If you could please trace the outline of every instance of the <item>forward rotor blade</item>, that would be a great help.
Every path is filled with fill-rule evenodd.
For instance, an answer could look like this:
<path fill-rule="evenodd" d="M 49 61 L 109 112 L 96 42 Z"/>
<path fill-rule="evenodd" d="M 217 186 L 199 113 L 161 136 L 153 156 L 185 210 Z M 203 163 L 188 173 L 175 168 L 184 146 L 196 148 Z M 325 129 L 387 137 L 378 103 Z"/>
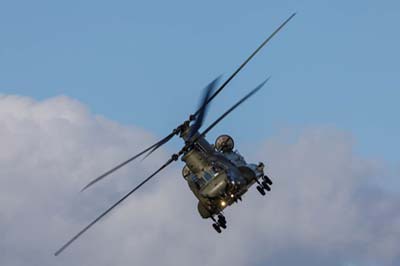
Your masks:
<path fill-rule="evenodd" d="M 247 64 L 270 40 L 296 15 L 296 13 L 294 13 L 288 18 L 266 39 L 264 41 L 247 59 L 243 62 L 229 78 L 214 92 L 212 96 L 208 99 L 207 104 L 213 100 L 226 86 Z M 196 111 L 195 115 L 197 115 L 200 111 L 200 109 Z"/>
<path fill-rule="evenodd" d="M 201 103 L 198 114 L 197 114 L 195 122 L 192 126 L 190 130 L 189 137 L 189 139 L 193 137 L 193 136 L 200 128 L 202 126 L 207 109 L 207 104 L 211 95 L 215 89 L 217 84 L 221 77 L 222 76 L 220 76 L 215 79 L 209 84 L 207 86 L 204 90 L 204 91 Z"/>
<path fill-rule="evenodd" d="M 101 219 L 113 209 L 127 198 L 158 173 L 174 161 L 176 161 L 178 157 L 178 155 L 173 155 L 169 160 L 156 171 L 154 173 L 144 180 L 138 185 L 118 201 L 104 212 L 88 225 L 77 234 L 65 244 L 58 250 L 53 254 L 57 256 L 71 244 L 91 227 Z"/>
<path fill-rule="evenodd" d="M 81 190 L 81 192 L 85 190 L 94 184 L 106 177 L 110 174 L 139 157 L 145 153 L 158 146 L 163 144 L 172 138 L 175 134 L 175 132 L 173 132 L 161 140 L 151 146 L 139 153 L 125 161 L 121 163 L 115 167 L 106 172 L 100 176 L 96 178 L 89 183 L 84 187 Z"/>
<path fill-rule="evenodd" d="M 146 159 L 149 156 L 155 151 L 159 148 L 165 144 L 175 135 L 175 131 L 173 132 L 165 138 L 164 138 L 162 142 L 160 141 L 155 147 L 154 146 L 152 150 L 148 152 L 142 160 L 142 161 Z"/>
<path fill-rule="evenodd" d="M 265 83 L 269 81 L 270 77 L 269 77 L 259 85 L 244 97 L 229 109 L 222 115 L 216 120 L 202 133 L 198 136 L 204 136 L 216 125 L 223 119 L 231 112 L 235 109 L 245 101 L 253 95 L 265 85 Z"/>

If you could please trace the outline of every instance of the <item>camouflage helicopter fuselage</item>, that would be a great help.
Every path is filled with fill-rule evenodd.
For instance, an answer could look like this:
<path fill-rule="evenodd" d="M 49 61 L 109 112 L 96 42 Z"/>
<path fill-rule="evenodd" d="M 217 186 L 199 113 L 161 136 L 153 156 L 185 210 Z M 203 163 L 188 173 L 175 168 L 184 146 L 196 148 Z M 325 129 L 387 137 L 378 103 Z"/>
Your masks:
<path fill-rule="evenodd" d="M 186 164 L 183 169 L 182 174 L 189 186 L 189 187 L 198 200 L 198 210 L 202 218 L 209 218 L 222 212 L 228 206 L 242 199 L 242 195 L 246 193 L 250 187 L 260 179 L 264 177 L 264 163 L 254 164 L 248 164 L 238 151 L 233 149 L 221 150 L 216 149 L 215 145 L 211 145 L 202 135 L 196 141 L 190 150 L 183 154 L 181 159 Z M 185 132 L 181 137 L 187 141 Z"/>

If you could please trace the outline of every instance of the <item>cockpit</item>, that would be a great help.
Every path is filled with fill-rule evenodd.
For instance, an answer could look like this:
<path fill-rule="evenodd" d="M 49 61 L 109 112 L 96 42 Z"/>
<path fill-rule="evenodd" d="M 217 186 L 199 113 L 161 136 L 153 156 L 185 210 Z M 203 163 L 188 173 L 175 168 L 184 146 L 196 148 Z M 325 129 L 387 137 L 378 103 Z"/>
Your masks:
<path fill-rule="evenodd" d="M 182 170 L 182 176 L 188 181 L 197 184 L 198 188 L 202 187 L 223 171 L 224 167 L 220 166 L 218 162 L 215 163 L 213 162 L 210 167 L 205 168 L 202 172 L 198 173 L 197 175 L 192 173 L 187 165 L 184 166 Z"/>

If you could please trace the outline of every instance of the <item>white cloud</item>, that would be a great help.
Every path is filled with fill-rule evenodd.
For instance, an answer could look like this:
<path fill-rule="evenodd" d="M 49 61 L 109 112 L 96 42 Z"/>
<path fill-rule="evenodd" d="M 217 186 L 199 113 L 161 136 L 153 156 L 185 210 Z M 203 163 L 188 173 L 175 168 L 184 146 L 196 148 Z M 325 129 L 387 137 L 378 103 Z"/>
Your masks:
<path fill-rule="evenodd" d="M 370 178 L 380 175 L 376 162 L 365 160 L 355 155 L 352 150 L 352 137 L 332 128 L 306 130 L 292 143 L 280 138 L 268 140 L 253 157 L 265 161 L 275 182 L 271 193 L 263 199 L 253 188 L 246 196 L 243 202 L 227 210 L 228 230 L 219 235 L 214 232 L 209 221 L 202 220 L 197 213 L 195 200 L 181 177 L 179 164 L 168 169 L 90 230 L 57 258 L 52 255 L 57 248 L 138 182 L 169 157 L 164 149 L 143 162 L 134 163 L 85 193 L 77 193 L 89 180 L 153 142 L 155 138 L 143 129 L 125 126 L 92 114 L 80 103 L 67 97 L 58 97 L 40 102 L 25 97 L 0 95 L 0 264 L 13 266 L 26 265 L 179 265 L 322 265 L 375 265 L 395 265 L 399 263 L 400 201 L 398 197 L 371 185 Z"/>

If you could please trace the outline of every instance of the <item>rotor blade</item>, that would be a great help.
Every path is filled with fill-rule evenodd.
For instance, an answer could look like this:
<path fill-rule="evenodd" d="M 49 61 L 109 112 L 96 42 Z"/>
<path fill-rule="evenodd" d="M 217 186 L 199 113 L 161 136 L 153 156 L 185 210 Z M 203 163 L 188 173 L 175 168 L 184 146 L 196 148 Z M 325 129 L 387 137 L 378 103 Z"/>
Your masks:
<path fill-rule="evenodd" d="M 139 153 L 125 161 L 121 163 L 115 167 L 106 172 L 100 176 L 96 178 L 89 183 L 84 187 L 81 190 L 81 192 L 85 190 L 94 184 L 107 176 L 125 165 L 152 149 L 160 144 L 164 144 L 164 143 L 172 138 L 175 134 L 175 132 L 173 132 L 161 140 L 151 146 Z"/>
<path fill-rule="evenodd" d="M 189 136 L 192 137 L 198 130 L 202 125 L 206 111 L 207 107 L 207 100 L 209 99 L 210 95 L 215 89 L 216 85 L 220 79 L 222 77 L 220 76 L 216 78 L 210 83 L 205 87 L 202 101 L 200 102 L 202 103 L 199 109 L 200 111 L 196 118 L 195 124 L 191 127 L 191 130 Z M 170 140 L 173 136 L 174 134 L 171 133 L 170 138 L 165 138 L 163 142 L 159 142 L 152 150 L 148 152 L 142 160 L 143 161 L 155 151 Z"/>
<path fill-rule="evenodd" d="M 215 89 L 217 84 L 221 77 L 222 76 L 220 76 L 215 79 L 209 84 L 205 88 L 204 90 L 202 99 L 198 114 L 197 114 L 195 122 L 192 126 L 190 130 L 189 137 L 189 139 L 199 130 L 203 123 L 205 115 L 206 115 L 207 108 L 207 104 L 211 94 Z"/>
<path fill-rule="evenodd" d="M 296 14 L 297 13 L 293 13 L 290 17 L 285 20 L 271 35 L 266 39 L 264 41 L 246 60 L 242 63 L 230 77 L 216 90 L 212 96 L 208 99 L 207 104 L 213 100 L 225 87 L 244 67 L 267 43 L 288 23 Z M 197 115 L 200 111 L 200 109 L 196 111 L 195 115 Z"/>
<path fill-rule="evenodd" d="M 142 161 L 146 159 L 149 156 L 156 150 L 166 143 L 176 134 L 175 131 L 173 132 L 165 138 L 164 138 L 162 142 L 160 141 L 155 147 L 154 146 L 152 150 L 148 152 L 142 160 Z"/>
<path fill-rule="evenodd" d="M 269 81 L 270 77 L 269 77 L 259 85 L 244 97 L 229 109 L 222 115 L 216 120 L 198 137 L 203 136 L 204 136 L 216 125 L 231 112 L 235 109 L 245 101 L 253 95 L 265 85 L 265 83 Z"/>
<path fill-rule="evenodd" d="M 127 198 L 138 189 L 147 182 L 158 173 L 174 161 L 176 161 L 178 157 L 178 156 L 173 155 L 169 160 L 156 171 L 138 185 L 118 201 L 104 212 L 88 225 L 72 238 L 58 250 L 53 255 L 57 256 L 73 242 L 90 228 L 113 209 Z"/>
<path fill-rule="evenodd" d="M 235 71 L 213 94 L 211 96 L 207 97 L 207 101 L 200 106 L 198 110 L 194 113 L 194 117 L 195 116 L 201 115 L 199 114 L 204 111 L 205 106 L 213 100 L 228 84 L 247 64 L 272 38 L 293 18 L 296 14 L 297 13 L 293 13 L 290 17 L 285 20 L 271 35 L 267 37 L 264 41 Z M 161 146 L 165 143 L 159 144 L 154 146 L 152 150 L 146 155 L 144 159 L 146 158 Z M 194 135 L 195 130 L 191 131 L 190 136 Z M 196 125 L 197 131 L 201 126 Z M 201 121 L 205 118 L 202 116 L 200 120 L 198 120 Z"/>

